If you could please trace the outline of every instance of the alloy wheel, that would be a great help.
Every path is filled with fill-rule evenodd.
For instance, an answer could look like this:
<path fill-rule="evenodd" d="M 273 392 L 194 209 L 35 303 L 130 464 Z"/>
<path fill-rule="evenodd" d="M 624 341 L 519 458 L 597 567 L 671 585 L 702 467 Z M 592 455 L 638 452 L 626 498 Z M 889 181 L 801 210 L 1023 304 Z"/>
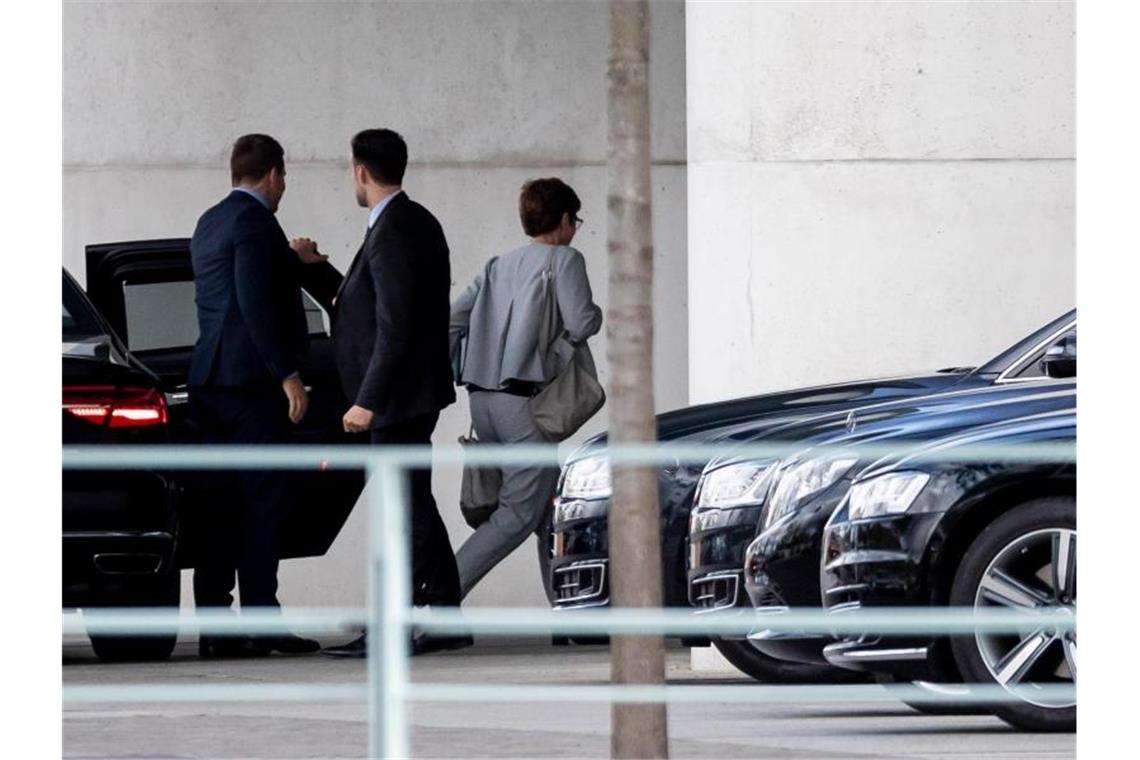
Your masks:
<path fill-rule="evenodd" d="M 997 553 L 986 568 L 975 594 L 975 608 L 1003 608 L 1031 611 L 1053 608 L 1076 615 L 1076 531 L 1068 528 L 1049 528 L 1028 533 L 1014 539 Z M 1076 633 L 1033 622 L 1014 633 L 977 633 L 975 638 L 982 660 L 995 682 L 1028 703 L 1047 708 L 1065 708 L 1075 705 L 1075 700 L 1048 695 L 1042 685 L 1076 684 Z"/>

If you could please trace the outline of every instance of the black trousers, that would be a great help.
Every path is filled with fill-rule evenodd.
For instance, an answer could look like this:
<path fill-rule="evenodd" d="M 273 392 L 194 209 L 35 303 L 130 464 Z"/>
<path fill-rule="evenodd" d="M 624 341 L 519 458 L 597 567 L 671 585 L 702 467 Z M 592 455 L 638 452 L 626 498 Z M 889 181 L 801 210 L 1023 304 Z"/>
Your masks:
<path fill-rule="evenodd" d="M 431 489 L 431 467 L 411 470 L 408 490 L 410 505 L 412 572 L 412 599 L 414 605 L 459 606 L 461 597 L 458 569 L 445 524 L 441 517 Z M 435 412 L 371 431 L 371 442 L 375 445 L 430 445 L 432 433 L 438 421 L 439 413 Z"/>
<path fill-rule="evenodd" d="M 194 571 L 194 590 L 196 605 L 200 607 L 228 607 L 232 605 L 236 573 L 242 607 L 280 607 L 276 596 L 280 525 L 287 506 L 289 476 L 283 471 L 256 470 L 252 471 L 216 471 L 208 475 L 206 486 L 208 497 L 201 506 L 201 533 L 205 541 Z M 287 400 L 278 386 L 257 390 L 206 388 L 193 389 L 190 395 L 190 412 L 201 432 L 204 443 L 265 445 L 285 442 L 288 431 Z"/>

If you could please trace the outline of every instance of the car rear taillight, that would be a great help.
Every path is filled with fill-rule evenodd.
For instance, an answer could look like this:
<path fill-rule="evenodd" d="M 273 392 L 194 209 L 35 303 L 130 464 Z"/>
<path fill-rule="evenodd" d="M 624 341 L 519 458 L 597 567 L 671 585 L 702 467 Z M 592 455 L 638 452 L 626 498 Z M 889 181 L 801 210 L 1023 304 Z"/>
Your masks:
<path fill-rule="evenodd" d="M 74 416 L 99 426 L 113 428 L 131 428 L 164 425 L 169 420 L 164 394 L 156 389 L 115 387 L 111 386 L 82 386 L 78 387 L 65 387 L 63 391 L 63 410 Z"/>

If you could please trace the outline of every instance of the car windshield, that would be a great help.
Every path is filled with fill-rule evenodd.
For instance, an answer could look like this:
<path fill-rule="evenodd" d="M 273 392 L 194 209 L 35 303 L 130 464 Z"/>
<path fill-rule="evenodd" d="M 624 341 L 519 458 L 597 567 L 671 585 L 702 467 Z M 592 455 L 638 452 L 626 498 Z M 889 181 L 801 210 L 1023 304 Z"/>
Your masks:
<path fill-rule="evenodd" d="M 991 373 L 998 374 L 1008 369 L 1036 347 L 1043 341 L 1076 320 L 1076 311 L 1073 310 L 1042 327 L 987 362 L 976 371 L 981 374 Z"/>
<path fill-rule="evenodd" d="M 63 274 L 62 293 L 62 340 L 67 341 L 81 340 L 105 333 L 99 321 L 76 282 L 65 273 Z"/>

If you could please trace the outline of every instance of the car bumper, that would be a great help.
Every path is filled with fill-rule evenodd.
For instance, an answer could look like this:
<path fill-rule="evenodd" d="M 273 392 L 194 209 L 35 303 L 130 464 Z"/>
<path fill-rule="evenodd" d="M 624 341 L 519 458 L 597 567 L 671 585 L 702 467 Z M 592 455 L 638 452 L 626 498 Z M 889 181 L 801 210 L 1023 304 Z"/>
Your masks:
<path fill-rule="evenodd" d="M 579 501 L 560 501 L 556 507 L 551 539 L 552 549 L 550 569 L 555 608 L 568 608 L 606 605 L 609 599 L 608 564 L 608 500 L 583 500 Z"/>
<path fill-rule="evenodd" d="M 827 526 L 822 543 L 823 553 L 820 575 L 824 606 L 834 614 L 842 614 L 870 607 L 902 607 L 927 605 L 931 599 L 925 557 L 930 539 L 942 519 L 942 514 L 904 515 L 849 522 L 841 521 Z M 933 672 L 932 653 L 936 645 L 935 636 L 885 636 L 869 634 L 844 634 L 825 647 L 823 653 L 829 663 L 843 668 L 918 680 L 939 680 L 939 674 Z"/>
<path fill-rule="evenodd" d="M 829 636 L 796 631 L 773 631 L 765 625 L 774 617 L 789 613 L 789 608 L 777 606 L 756 608 L 754 629 L 747 637 L 752 646 L 765 655 L 784 661 L 809 664 L 828 664 L 823 652 L 825 647 L 835 640 Z"/>
<path fill-rule="evenodd" d="M 62 543 L 63 607 L 103 606 L 133 603 L 153 590 L 161 589 L 175 570 L 174 563 L 176 536 L 164 531 L 140 532 L 64 533 Z"/>
<path fill-rule="evenodd" d="M 172 531 L 177 522 L 177 512 L 179 489 L 171 479 L 162 474 L 143 471 L 77 471 L 64 471 L 62 482 L 62 528 L 65 533 L 140 533 L 156 531 Z"/>
<path fill-rule="evenodd" d="M 687 564 L 688 602 L 700 611 L 723 610 L 750 605 L 744 592 L 742 569 L 745 551 L 754 536 L 761 511 L 761 506 L 719 510 L 706 510 L 694 513 L 690 523 L 688 560 Z"/>
<path fill-rule="evenodd" d="M 935 672 L 930 655 L 935 645 L 933 637 L 882 636 L 875 634 L 845 634 L 825 646 L 822 651 L 825 661 L 832 665 L 850 670 L 891 676 L 907 680 L 943 680 Z M 862 609 L 861 605 L 855 603 L 841 608 L 832 609 L 833 615 Z"/>
<path fill-rule="evenodd" d="M 609 571 L 608 515 L 610 504 L 609 499 L 569 500 L 559 498 L 556 502 L 551 538 L 550 579 L 555 609 L 602 606 L 609 603 Z M 691 491 L 676 494 L 675 499 L 663 507 L 661 526 L 662 546 L 663 598 L 666 606 L 687 606 L 684 579 L 684 543 L 688 521 L 688 502 L 685 497 L 691 498 Z"/>
<path fill-rule="evenodd" d="M 67 472 L 63 480 L 62 587 L 63 605 L 67 607 L 100 606 L 134 603 L 169 583 L 170 574 L 177 572 L 176 562 L 179 490 L 173 482 L 159 474 L 143 472 Z"/>
<path fill-rule="evenodd" d="M 754 647 L 768 656 L 788 661 L 813 664 L 827 664 L 822 650 L 835 639 L 827 635 L 792 631 L 773 631 L 763 627 L 764 620 L 792 609 L 819 609 L 821 602 L 819 581 L 820 543 L 827 521 L 846 492 L 848 483 L 844 481 L 822 494 L 799 505 L 796 510 L 759 534 L 746 550 L 744 562 L 745 590 L 750 602 L 757 612 L 757 628 L 748 636 Z"/>

